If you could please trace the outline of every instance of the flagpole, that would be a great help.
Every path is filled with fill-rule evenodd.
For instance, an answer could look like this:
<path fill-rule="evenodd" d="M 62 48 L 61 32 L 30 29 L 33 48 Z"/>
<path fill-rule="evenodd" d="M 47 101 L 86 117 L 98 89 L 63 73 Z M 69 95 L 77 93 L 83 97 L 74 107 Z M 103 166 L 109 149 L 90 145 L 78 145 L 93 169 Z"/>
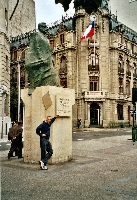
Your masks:
<path fill-rule="evenodd" d="M 96 54 L 95 49 L 95 19 L 94 22 L 94 64 L 97 62 L 95 61 L 96 57 L 95 52 Z"/>

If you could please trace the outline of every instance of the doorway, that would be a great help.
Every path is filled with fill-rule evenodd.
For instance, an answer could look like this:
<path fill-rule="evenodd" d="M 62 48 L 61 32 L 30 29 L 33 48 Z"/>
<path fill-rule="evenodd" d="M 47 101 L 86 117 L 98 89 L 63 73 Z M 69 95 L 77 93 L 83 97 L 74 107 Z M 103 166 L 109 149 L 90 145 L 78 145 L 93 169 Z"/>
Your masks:
<path fill-rule="evenodd" d="M 96 125 L 94 126 L 99 125 L 100 125 L 100 106 L 96 103 L 92 103 L 90 106 L 90 124 L 91 126 Z"/>

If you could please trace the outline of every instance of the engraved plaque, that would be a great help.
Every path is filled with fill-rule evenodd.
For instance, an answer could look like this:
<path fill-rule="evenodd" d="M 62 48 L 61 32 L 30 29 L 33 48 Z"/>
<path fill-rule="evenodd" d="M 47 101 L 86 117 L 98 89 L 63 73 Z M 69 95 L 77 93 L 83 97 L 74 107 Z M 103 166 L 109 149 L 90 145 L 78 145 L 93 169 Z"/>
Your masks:
<path fill-rule="evenodd" d="M 60 95 L 56 95 L 56 114 L 60 116 L 71 116 L 71 106 L 70 99 L 68 95 L 64 95 L 58 94 Z"/>

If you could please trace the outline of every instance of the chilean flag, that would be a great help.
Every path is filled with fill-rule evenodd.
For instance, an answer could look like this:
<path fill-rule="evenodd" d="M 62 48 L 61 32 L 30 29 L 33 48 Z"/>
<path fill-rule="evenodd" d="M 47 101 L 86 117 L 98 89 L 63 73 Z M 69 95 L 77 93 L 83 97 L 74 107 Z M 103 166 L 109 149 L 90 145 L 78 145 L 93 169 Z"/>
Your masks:
<path fill-rule="evenodd" d="M 94 34 L 94 22 L 93 20 L 87 29 L 86 29 L 83 35 L 80 40 L 80 42 L 84 39 L 89 38 L 87 37 L 92 37 Z"/>

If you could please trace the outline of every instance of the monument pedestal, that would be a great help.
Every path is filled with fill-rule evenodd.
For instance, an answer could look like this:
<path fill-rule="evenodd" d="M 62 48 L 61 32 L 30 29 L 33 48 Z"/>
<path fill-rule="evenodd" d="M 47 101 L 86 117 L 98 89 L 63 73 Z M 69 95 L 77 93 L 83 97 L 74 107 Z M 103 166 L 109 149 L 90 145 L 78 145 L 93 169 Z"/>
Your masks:
<path fill-rule="evenodd" d="M 53 86 L 42 86 L 38 87 L 31 93 L 29 89 L 25 89 L 21 90 L 21 97 L 23 101 L 25 106 L 24 113 L 24 162 L 28 162 L 35 163 L 39 162 L 41 154 L 40 145 L 40 138 L 36 133 L 36 129 L 38 125 L 42 123 L 46 118 L 47 115 L 53 117 L 56 115 L 60 115 L 51 126 L 50 139 L 52 146 L 53 150 L 53 154 L 49 162 L 49 163 L 53 164 L 68 161 L 72 159 L 72 106 L 75 102 L 75 93 L 73 89 L 64 88 Z"/>

